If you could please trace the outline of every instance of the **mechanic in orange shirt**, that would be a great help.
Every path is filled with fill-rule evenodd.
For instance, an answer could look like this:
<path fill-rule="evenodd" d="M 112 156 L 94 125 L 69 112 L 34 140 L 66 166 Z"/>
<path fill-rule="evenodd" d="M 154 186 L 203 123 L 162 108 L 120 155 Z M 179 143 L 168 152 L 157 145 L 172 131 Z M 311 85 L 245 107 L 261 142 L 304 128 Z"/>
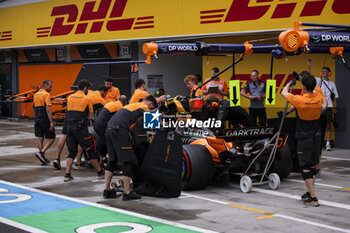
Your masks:
<path fill-rule="evenodd" d="M 67 111 L 65 120 L 66 124 L 67 134 L 67 145 L 69 153 L 66 163 L 66 172 L 64 177 L 64 181 L 67 182 L 73 180 L 73 178 L 71 175 L 71 171 L 72 165 L 74 160 L 77 155 L 78 149 L 78 145 L 87 152 L 88 158 L 89 156 L 90 163 L 95 169 L 99 178 L 104 178 L 104 172 L 99 165 L 97 161 L 98 157 L 95 146 L 92 136 L 88 133 L 88 123 L 92 118 L 93 108 L 90 100 L 87 96 L 88 91 L 92 85 L 89 81 L 85 80 L 80 80 L 78 85 L 79 90 L 75 93 L 69 96 L 67 103 Z"/>
<path fill-rule="evenodd" d="M 196 76 L 194 75 L 187 75 L 184 80 L 184 82 L 187 86 L 189 90 L 190 88 L 190 97 L 192 97 L 193 93 L 193 92 L 198 86 L 198 81 Z M 198 89 L 195 93 L 195 97 L 201 97 L 205 98 L 204 97 L 203 93 L 201 89 Z"/>
<path fill-rule="evenodd" d="M 104 81 L 105 87 L 107 87 L 107 93 L 104 98 L 107 103 L 109 102 L 118 100 L 120 96 L 120 92 L 118 88 L 113 86 L 113 79 L 110 77 L 106 77 Z"/>
<path fill-rule="evenodd" d="M 146 84 L 144 80 L 142 79 L 137 79 L 135 82 L 135 90 L 130 100 L 130 104 L 135 103 L 142 102 L 145 97 L 150 95 L 146 90 Z M 160 96 L 155 98 L 158 104 L 162 103 L 166 101 L 166 99 L 164 96 Z"/>
<path fill-rule="evenodd" d="M 106 104 L 106 100 L 103 98 L 102 94 L 104 94 L 104 97 L 107 93 L 107 89 L 104 85 L 103 87 L 99 88 L 100 89 L 103 91 L 97 90 L 98 91 L 89 90 L 87 96 L 88 97 L 89 97 L 93 106 L 94 111 L 95 111 L 101 108 Z"/>
<path fill-rule="evenodd" d="M 220 100 L 224 98 L 225 96 L 229 96 L 229 89 L 226 82 L 222 79 L 220 77 L 216 77 L 215 79 L 209 82 L 201 88 L 203 93 L 206 97 L 211 96 L 216 96 Z M 211 75 L 213 76 L 219 73 L 219 69 L 217 67 L 213 67 L 211 71 Z M 209 78 L 205 80 L 205 81 L 209 80 Z"/>
<path fill-rule="evenodd" d="M 306 205 L 317 207 L 319 203 L 315 193 L 315 184 L 316 176 L 319 171 L 316 166 L 319 161 L 321 137 L 320 130 L 320 119 L 324 98 L 325 97 L 318 92 L 314 92 L 316 84 L 316 80 L 310 73 L 305 71 L 301 76 L 302 89 L 304 93 L 303 95 L 293 95 L 288 92 L 289 88 L 294 85 L 296 80 L 294 79 L 285 86 L 281 94 L 290 103 L 297 109 L 297 120 L 295 137 L 297 141 L 297 147 L 299 163 L 301 174 L 304 180 L 308 190 L 302 197 L 302 199 Z"/>
<path fill-rule="evenodd" d="M 38 91 L 34 96 L 33 100 L 33 104 L 35 116 L 35 136 L 38 137 L 38 146 L 39 152 L 34 155 L 40 160 L 43 166 L 51 162 L 45 157 L 45 152 L 49 149 L 55 140 L 55 130 L 53 122 L 51 106 L 51 97 L 50 93 L 52 89 L 52 80 L 43 80 L 43 88 Z M 44 137 L 50 140 L 43 146 Z"/>

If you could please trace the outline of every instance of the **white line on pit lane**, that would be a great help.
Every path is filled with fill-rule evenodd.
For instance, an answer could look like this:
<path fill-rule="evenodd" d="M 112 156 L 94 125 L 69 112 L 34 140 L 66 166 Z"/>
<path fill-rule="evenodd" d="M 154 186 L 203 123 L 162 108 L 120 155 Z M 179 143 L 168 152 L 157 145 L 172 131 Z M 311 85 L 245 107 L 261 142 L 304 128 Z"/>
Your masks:
<path fill-rule="evenodd" d="M 38 149 L 36 148 L 31 147 L 15 146 L 1 146 L 0 149 L 0 157 L 5 156 L 17 155 L 24 154 L 32 154 L 38 152 Z"/>
<path fill-rule="evenodd" d="M 342 186 L 338 186 L 326 184 L 316 182 L 319 180 L 317 178 L 315 185 L 327 187 L 338 189 L 341 189 L 345 191 Z M 306 183 L 302 180 L 291 179 L 287 179 L 284 181 L 289 181 L 301 183 L 305 184 Z"/>
<path fill-rule="evenodd" d="M 275 213 L 272 215 L 289 220 L 300 222 L 311 225 L 327 229 L 335 231 L 350 233 L 350 230 L 332 226 L 316 222 L 313 222 L 309 220 L 305 220 L 289 216 L 281 214 Z M 183 192 L 182 193 L 182 194 L 190 197 L 202 200 L 219 204 L 228 206 L 230 203 L 223 201 L 216 200 L 211 198 L 208 198 L 196 195 L 190 194 Z M 255 187 L 254 190 L 256 189 Z"/>
<path fill-rule="evenodd" d="M 322 160 L 323 158 L 327 159 L 332 160 L 347 161 L 350 161 L 350 159 L 348 158 L 333 157 L 327 156 L 322 156 Z"/>
<path fill-rule="evenodd" d="M 0 136 L 0 142 L 16 140 L 32 139 L 36 138 L 35 137 L 34 133 L 23 132 L 15 131 L 7 131 L 6 134 L 8 135 L 4 136 Z"/>
<path fill-rule="evenodd" d="M 45 231 L 43 231 L 36 228 L 19 223 L 2 217 L 0 217 L 0 222 L 23 230 L 34 233 L 48 233 Z"/>
<path fill-rule="evenodd" d="M 298 200 L 300 200 L 300 196 L 298 195 L 290 194 L 277 191 L 263 189 L 254 187 L 253 190 L 254 191 L 261 193 L 277 196 L 293 199 Z M 350 205 L 334 202 L 323 200 L 319 200 L 319 202 L 321 205 L 325 205 L 333 207 L 338 208 L 349 210 L 350 210 Z"/>

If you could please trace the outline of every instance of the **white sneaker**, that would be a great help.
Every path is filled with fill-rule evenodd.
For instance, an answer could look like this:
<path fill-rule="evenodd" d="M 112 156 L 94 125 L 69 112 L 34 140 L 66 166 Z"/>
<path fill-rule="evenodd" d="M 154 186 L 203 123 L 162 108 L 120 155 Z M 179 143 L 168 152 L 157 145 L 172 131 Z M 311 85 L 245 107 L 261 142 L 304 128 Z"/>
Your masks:
<path fill-rule="evenodd" d="M 326 151 L 331 151 L 331 145 L 327 143 L 326 146 Z"/>

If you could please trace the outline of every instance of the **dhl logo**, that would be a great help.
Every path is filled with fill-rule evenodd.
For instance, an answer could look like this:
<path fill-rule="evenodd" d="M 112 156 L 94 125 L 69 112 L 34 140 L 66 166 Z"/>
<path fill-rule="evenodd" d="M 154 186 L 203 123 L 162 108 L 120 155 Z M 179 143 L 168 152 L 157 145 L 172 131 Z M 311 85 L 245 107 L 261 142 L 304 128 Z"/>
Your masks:
<path fill-rule="evenodd" d="M 0 32 L 0 41 L 7 41 L 12 40 L 12 31 L 2 31 L 4 32 Z"/>
<path fill-rule="evenodd" d="M 276 92 L 280 92 L 285 85 L 291 80 L 293 79 L 292 74 L 276 74 L 273 79 L 276 80 Z M 247 82 L 251 81 L 251 75 L 249 74 L 236 74 L 235 77 L 236 80 L 240 80 L 240 86 L 242 90 L 245 87 Z M 261 79 L 262 81 L 266 82 L 267 79 L 270 79 L 270 75 L 268 74 L 262 74 Z M 296 87 L 293 90 L 293 94 L 299 94 L 301 93 L 301 89 Z"/>
<path fill-rule="evenodd" d="M 133 18 L 122 18 L 128 0 L 101 0 L 97 8 L 97 1 L 90 1 L 85 3 L 81 13 L 77 5 L 73 4 L 54 7 L 51 13 L 51 17 L 56 17 L 52 27 L 41 27 L 37 28 L 37 37 L 47 37 L 62 36 L 71 34 L 84 34 L 88 31 L 90 33 L 97 33 L 101 32 L 102 28 L 105 27 L 107 31 L 112 32 L 124 30 L 132 30 L 154 28 L 154 16 L 148 16 Z M 106 15 L 110 12 L 108 16 Z"/>
<path fill-rule="evenodd" d="M 296 8 L 297 4 L 304 4 L 302 9 L 299 13 L 299 17 L 316 16 L 321 15 L 324 8 L 328 0 L 313 0 L 303 1 L 279 0 L 276 6 L 272 6 L 272 3 L 276 0 L 256 0 L 256 5 L 251 5 L 253 1 L 247 0 L 233 0 L 233 1 L 228 11 L 225 9 L 220 9 L 200 11 L 200 23 L 203 24 L 227 22 L 245 21 L 250 20 L 255 20 L 259 19 L 265 15 L 270 11 L 273 11 L 271 19 L 286 18 L 291 17 Z M 334 13 L 339 14 L 350 14 L 350 5 L 348 0 L 334 0 L 331 8 Z"/>

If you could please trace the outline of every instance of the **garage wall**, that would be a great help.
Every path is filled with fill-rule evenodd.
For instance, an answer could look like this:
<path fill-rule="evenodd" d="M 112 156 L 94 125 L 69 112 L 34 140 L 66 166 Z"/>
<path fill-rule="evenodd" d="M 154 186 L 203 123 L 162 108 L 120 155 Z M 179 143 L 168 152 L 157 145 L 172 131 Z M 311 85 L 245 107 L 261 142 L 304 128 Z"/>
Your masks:
<path fill-rule="evenodd" d="M 189 95 L 189 91 L 183 81 L 186 75 L 191 74 L 202 74 L 202 61 L 201 57 L 193 55 L 170 55 L 167 54 L 163 55 L 159 55 L 157 60 L 153 60 L 151 65 L 141 64 L 139 72 L 139 78 L 143 79 L 147 82 L 147 75 L 163 75 L 163 83 L 166 94 L 175 95 Z M 139 59 L 145 59 L 145 55 L 142 53 L 142 49 L 139 49 Z M 148 89 L 148 92 L 152 94 L 157 90 L 155 89 Z M 138 47 L 142 48 L 142 43 Z"/>
<path fill-rule="evenodd" d="M 51 96 L 57 95 L 57 94 L 68 91 L 75 82 L 83 64 L 53 64 L 51 65 L 19 65 L 19 93 L 24 92 L 32 89 L 33 85 L 37 85 L 42 86 L 42 82 L 46 79 L 49 79 L 53 81 L 53 88 L 51 92 Z M 33 116 L 33 106 L 32 102 L 27 104 L 21 104 L 21 110 L 19 113 L 26 116 Z M 57 110 L 61 107 L 57 106 L 53 106 L 53 111 Z"/>
<path fill-rule="evenodd" d="M 350 94 L 349 90 L 350 86 L 350 69 L 346 68 L 344 64 L 336 63 L 336 84 L 339 94 L 339 98 L 337 103 L 338 109 L 338 113 L 336 117 L 337 122 L 339 126 L 338 127 L 335 132 L 335 146 L 341 148 L 345 148 L 350 149 L 350 121 Z M 344 53 L 344 57 L 346 61 L 350 66 L 350 53 Z"/>

